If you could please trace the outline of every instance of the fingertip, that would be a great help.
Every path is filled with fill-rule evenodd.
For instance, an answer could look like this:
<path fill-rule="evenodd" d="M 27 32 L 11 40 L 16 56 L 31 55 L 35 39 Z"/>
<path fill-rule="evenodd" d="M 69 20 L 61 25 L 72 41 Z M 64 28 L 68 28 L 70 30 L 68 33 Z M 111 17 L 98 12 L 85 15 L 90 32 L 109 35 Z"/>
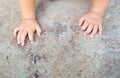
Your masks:
<path fill-rule="evenodd" d="M 30 41 L 32 44 L 34 42 L 33 38 L 31 38 Z"/>
<path fill-rule="evenodd" d="M 19 40 L 18 43 L 19 44 L 20 44 Z"/>
<path fill-rule="evenodd" d="M 100 32 L 99 35 L 102 36 L 102 32 Z"/>
<path fill-rule="evenodd" d="M 82 24 L 81 20 L 79 23 L 79 26 L 83 25 Z"/>
<path fill-rule="evenodd" d="M 21 36 L 20 31 L 17 36 L 17 41 L 19 45 L 21 42 L 20 40 Z"/>
<path fill-rule="evenodd" d="M 37 34 L 39 37 L 41 35 L 41 31 L 38 31 Z"/>
<path fill-rule="evenodd" d="M 26 44 L 24 43 L 20 44 L 23 46 Z"/>
<path fill-rule="evenodd" d="M 25 42 L 23 41 L 21 41 L 21 46 L 24 46 L 25 44 Z"/>
<path fill-rule="evenodd" d="M 99 29 L 99 34 L 101 37 L 102 33 L 102 29 Z"/>
<path fill-rule="evenodd" d="M 29 41 L 32 43 L 35 41 L 33 40 Z"/>
<path fill-rule="evenodd" d="M 14 30 L 13 34 L 15 38 L 16 36 L 16 34 Z"/>
<path fill-rule="evenodd" d="M 33 36 L 30 41 L 32 44 L 34 41 Z"/>
<path fill-rule="evenodd" d="M 29 39 L 31 43 L 34 41 L 33 37 L 34 33 L 33 32 L 29 32 L 28 35 Z"/>
<path fill-rule="evenodd" d="M 40 36 L 40 34 L 37 35 Z"/>
<path fill-rule="evenodd" d="M 84 32 L 84 36 L 87 36 L 87 33 Z"/>
<path fill-rule="evenodd" d="M 94 36 L 92 35 L 89 36 L 92 38 L 94 38 Z"/>
<path fill-rule="evenodd" d="M 17 33 L 14 33 L 14 37 L 17 37 Z"/>
<path fill-rule="evenodd" d="M 37 31 L 37 35 L 40 36 L 42 31 L 38 26 L 36 30 Z"/>
<path fill-rule="evenodd" d="M 18 35 L 14 34 L 14 38 L 15 37 Z"/>
<path fill-rule="evenodd" d="M 79 26 L 81 26 L 84 21 L 84 15 L 79 21 Z"/>

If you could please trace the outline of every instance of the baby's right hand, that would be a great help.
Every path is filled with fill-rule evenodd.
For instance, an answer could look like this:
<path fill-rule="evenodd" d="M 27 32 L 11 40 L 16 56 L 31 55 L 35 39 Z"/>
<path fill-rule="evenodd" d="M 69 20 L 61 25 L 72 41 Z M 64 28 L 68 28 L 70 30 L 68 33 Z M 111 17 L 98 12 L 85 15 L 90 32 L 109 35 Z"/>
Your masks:
<path fill-rule="evenodd" d="M 31 42 L 35 41 L 33 39 L 34 32 L 37 32 L 37 34 L 39 37 L 42 31 L 37 21 L 35 20 L 23 20 L 20 25 L 21 26 L 16 27 L 14 30 L 14 35 L 17 39 L 19 45 L 20 43 L 23 47 L 25 44 L 25 40 L 27 36 L 28 36 L 28 37 L 30 41 Z"/>

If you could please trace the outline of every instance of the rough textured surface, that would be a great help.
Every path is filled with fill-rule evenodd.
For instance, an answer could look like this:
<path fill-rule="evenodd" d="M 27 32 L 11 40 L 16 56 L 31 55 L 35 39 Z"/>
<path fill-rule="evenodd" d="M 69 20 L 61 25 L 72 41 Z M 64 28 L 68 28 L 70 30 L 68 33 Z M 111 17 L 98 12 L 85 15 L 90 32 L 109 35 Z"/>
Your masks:
<path fill-rule="evenodd" d="M 19 46 L 16 41 L 14 37 L 12 32 L 15 27 L 15 26 L 19 25 L 20 21 L 20 14 L 18 5 L 17 0 L 0 0 L 1 5 L 0 6 L 0 61 L 0 78 L 120 78 L 120 14 L 120 4 L 119 6 L 120 0 L 111 0 L 111 2 L 106 13 L 103 26 L 104 27 L 104 31 L 102 37 L 96 36 L 93 40 L 88 37 L 84 37 L 81 32 L 80 30 L 79 32 L 80 27 L 78 27 L 76 23 L 80 17 L 89 10 L 90 4 L 90 0 L 62 0 L 42 1 L 38 0 L 37 9 L 37 16 L 43 30 L 43 34 L 39 37 L 35 36 L 35 42 L 31 45 L 27 39 L 27 45 L 24 47 Z"/>

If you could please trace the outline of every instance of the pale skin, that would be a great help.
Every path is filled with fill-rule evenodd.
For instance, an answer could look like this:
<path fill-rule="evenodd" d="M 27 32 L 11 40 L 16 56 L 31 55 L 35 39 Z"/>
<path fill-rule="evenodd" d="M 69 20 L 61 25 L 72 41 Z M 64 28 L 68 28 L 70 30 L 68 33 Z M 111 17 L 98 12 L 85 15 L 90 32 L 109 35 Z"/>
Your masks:
<path fill-rule="evenodd" d="M 36 6 L 35 2 L 37 1 L 35 0 L 19 0 L 20 7 L 21 11 L 21 18 L 22 20 L 20 25 L 14 29 L 14 35 L 17 39 L 18 44 L 22 45 L 23 47 L 25 44 L 25 40 L 28 35 L 28 37 L 31 43 L 34 41 L 33 36 L 35 31 L 39 37 L 42 31 L 36 19 L 36 15 L 35 11 L 36 7 L 34 6 Z M 109 3 L 109 0 L 93 0 L 92 6 L 90 11 L 83 16 L 79 21 L 79 26 L 81 26 L 81 30 L 83 31 L 84 35 L 90 35 L 91 39 L 92 38 L 98 33 L 100 35 L 102 35 L 102 25 L 103 17 L 105 13 L 107 7 Z"/>

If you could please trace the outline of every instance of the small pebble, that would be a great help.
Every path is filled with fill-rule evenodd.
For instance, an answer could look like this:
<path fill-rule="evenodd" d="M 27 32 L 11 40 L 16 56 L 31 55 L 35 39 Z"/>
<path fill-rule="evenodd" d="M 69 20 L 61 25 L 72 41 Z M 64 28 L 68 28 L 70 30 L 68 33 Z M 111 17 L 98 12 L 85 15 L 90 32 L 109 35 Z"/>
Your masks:
<path fill-rule="evenodd" d="M 32 61 L 32 64 L 36 64 L 36 61 Z"/>
<path fill-rule="evenodd" d="M 40 77 L 39 76 L 36 72 L 34 76 L 36 77 L 34 78 L 36 78 Z"/>
<path fill-rule="evenodd" d="M 35 58 L 33 59 L 37 60 L 41 60 L 43 58 L 39 55 L 37 55 L 33 57 Z"/>
<path fill-rule="evenodd" d="M 7 56 L 6 58 L 8 61 L 9 56 Z"/>
<path fill-rule="evenodd" d="M 32 64 L 36 64 L 37 60 L 39 60 L 43 58 L 39 55 L 35 55 L 37 56 L 34 56 L 34 61 L 32 61 Z"/>

